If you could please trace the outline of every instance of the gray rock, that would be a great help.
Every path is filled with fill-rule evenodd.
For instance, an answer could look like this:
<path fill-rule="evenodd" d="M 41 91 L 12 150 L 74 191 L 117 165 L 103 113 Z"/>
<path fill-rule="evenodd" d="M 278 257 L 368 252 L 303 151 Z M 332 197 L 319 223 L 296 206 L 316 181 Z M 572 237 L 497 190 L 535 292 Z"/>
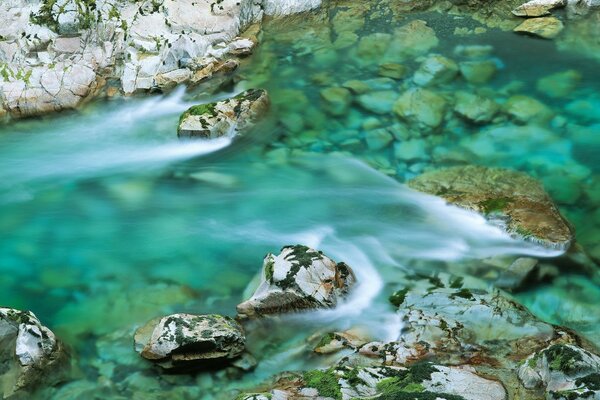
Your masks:
<path fill-rule="evenodd" d="M 251 89 L 232 98 L 222 101 L 194 106 L 183 113 L 180 119 L 177 135 L 181 138 L 215 138 L 225 136 L 231 136 L 242 135 L 257 123 L 267 112 L 269 108 L 269 98 L 266 91 L 259 89 Z"/>
<path fill-rule="evenodd" d="M 22 395 L 42 384 L 49 386 L 55 384 L 64 379 L 68 372 L 68 361 L 69 357 L 64 346 L 47 327 L 43 326 L 34 314 L 28 311 L 23 311 L 7 308 L 0 308 L 0 393 L 5 399 L 14 395 Z"/>
<path fill-rule="evenodd" d="M 531 0 L 521 5 L 513 10 L 512 13 L 517 16 L 524 17 L 538 17 L 550 15 L 550 11 L 556 8 L 563 7 L 567 5 L 567 0 Z"/>
<path fill-rule="evenodd" d="M 238 315 L 243 318 L 256 318 L 264 315 L 284 313 L 292 311 L 321 308 L 332 308 L 346 295 L 355 282 L 355 277 L 350 267 L 343 263 L 337 263 L 326 256 L 323 253 L 301 245 L 283 247 L 279 255 L 269 254 L 265 257 L 261 277 L 261 281 L 251 298 L 237 306 Z"/>
<path fill-rule="evenodd" d="M 151 320 L 143 326 L 136 330 L 134 338 L 135 348 L 142 357 L 153 362 L 166 369 L 188 369 L 198 367 L 212 367 L 226 365 L 232 363 L 242 355 L 245 349 L 245 336 L 241 325 L 231 318 L 218 315 L 173 314 Z"/>

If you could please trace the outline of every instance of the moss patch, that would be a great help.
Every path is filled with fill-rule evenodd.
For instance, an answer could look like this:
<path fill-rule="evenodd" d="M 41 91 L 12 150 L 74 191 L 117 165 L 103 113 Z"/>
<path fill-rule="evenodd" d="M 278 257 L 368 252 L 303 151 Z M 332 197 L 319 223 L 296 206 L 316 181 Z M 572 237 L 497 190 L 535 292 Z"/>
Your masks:
<path fill-rule="evenodd" d="M 400 306 L 404 301 L 409 290 L 410 289 L 406 288 L 401 290 L 400 290 L 393 293 L 389 298 L 390 303 L 396 307 L 400 307 Z"/>
<path fill-rule="evenodd" d="M 303 380 L 307 388 L 308 387 L 313 388 L 318 390 L 320 396 L 329 397 L 339 400 L 342 400 L 342 395 L 338 381 L 338 377 L 335 374 L 332 369 L 329 369 L 324 371 L 318 370 L 308 371 L 303 374 Z"/>
<path fill-rule="evenodd" d="M 497 198 L 489 199 L 479 203 L 479 206 L 485 214 L 488 214 L 496 212 L 501 212 L 505 210 L 512 200 L 504 197 L 505 198 Z"/>
<path fill-rule="evenodd" d="M 577 372 L 577 363 L 583 360 L 583 359 L 580 353 L 565 345 L 554 345 L 543 352 L 547 359 L 551 370 L 558 371 L 568 374 L 572 374 Z"/>

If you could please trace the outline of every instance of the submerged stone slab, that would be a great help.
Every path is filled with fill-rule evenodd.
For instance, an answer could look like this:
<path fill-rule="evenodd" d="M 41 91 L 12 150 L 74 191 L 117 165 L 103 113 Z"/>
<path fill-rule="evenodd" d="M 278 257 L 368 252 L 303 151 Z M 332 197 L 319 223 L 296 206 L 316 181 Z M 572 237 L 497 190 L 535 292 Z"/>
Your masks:
<path fill-rule="evenodd" d="M 245 347 L 245 337 L 242 327 L 234 320 L 228 317 L 217 315 L 174 314 L 151 320 L 136 331 L 134 338 L 136 351 L 144 358 L 154 362 L 166 369 L 179 368 L 184 368 L 192 366 L 205 367 L 213 367 L 232 362 L 243 354 Z"/>
<path fill-rule="evenodd" d="M 260 284 L 250 299 L 238 305 L 237 310 L 240 317 L 245 318 L 254 318 L 266 315 L 283 313 L 300 310 L 335 307 L 338 301 L 346 295 L 355 281 L 354 274 L 350 267 L 343 263 L 337 263 L 322 253 L 306 246 L 297 245 L 283 247 L 279 255 L 268 254 L 264 260 Z"/>
<path fill-rule="evenodd" d="M 182 114 L 178 128 L 178 138 L 202 138 L 209 139 L 227 136 L 242 135 L 259 121 L 267 112 L 269 108 L 269 98 L 267 92 L 261 89 L 251 89 L 232 98 L 217 102 L 193 106 Z"/>
<path fill-rule="evenodd" d="M 24 392 L 31 390 L 42 384 L 49 386 L 58 382 L 64 377 L 67 371 L 68 355 L 64 346 L 48 328 L 42 325 L 35 315 L 29 311 L 23 311 L 7 308 L 0 308 L 0 396 L 4 398 L 21 395 L 25 396 Z"/>
<path fill-rule="evenodd" d="M 569 224 L 560 213 L 557 207 L 538 181 L 520 172 L 504 169 L 475 166 L 455 167 L 428 172 L 407 183 L 410 187 L 419 191 L 442 197 L 450 203 L 482 214 L 487 220 L 503 229 L 513 237 L 530 241 L 551 249 L 568 250 L 574 238 L 574 234 Z"/>

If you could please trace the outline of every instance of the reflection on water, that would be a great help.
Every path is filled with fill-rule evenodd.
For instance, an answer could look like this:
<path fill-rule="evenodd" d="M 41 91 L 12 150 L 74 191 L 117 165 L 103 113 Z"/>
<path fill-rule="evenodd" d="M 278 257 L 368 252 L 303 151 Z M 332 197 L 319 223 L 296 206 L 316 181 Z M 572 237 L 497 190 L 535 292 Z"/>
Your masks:
<path fill-rule="evenodd" d="M 371 65 L 347 48 L 334 44 L 338 36 L 324 21 L 294 20 L 287 25 L 267 25 L 260 51 L 241 74 L 249 79 L 243 86 L 264 85 L 271 92 L 277 129 L 259 128 L 241 141 L 179 142 L 174 138 L 178 116 L 190 104 L 180 91 L 169 96 L 94 105 L 79 113 L 11 124 L 0 131 L 0 304 L 33 311 L 79 354 L 80 377 L 73 383 L 50 393 L 56 398 L 81 398 L 83 392 L 113 398 L 140 393 L 163 393 L 170 398 L 232 398 L 232 388 L 249 387 L 279 371 L 327 364 L 327 359 L 309 355 L 305 348 L 306 338 L 319 330 L 345 329 L 358 325 L 369 327 L 374 338 L 386 339 L 397 335 L 399 323 L 385 300 L 400 274 L 413 268 L 411 261 L 421 260 L 424 272 L 438 272 L 439 262 L 513 254 L 547 257 L 557 255 L 511 239 L 476 215 L 447 205 L 439 199 L 413 192 L 400 183 L 434 167 L 470 163 L 521 169 L 541 179 L 579 230 L 578 239 L 593 251 L 600 228 L 600 218 L 586 218 L 598 205 L 598 142 L 594 133 L 600 111 L 595 105 L 599 83 L 579 57 L 556 52 L 549 43 L 495 32 L 475 37 L 455 37 L 436 14 L 419 16 L 438 32 L 438 52 L 454 58 L 456 44 L 493 44 L 495 62 L 502 67 L 491 82 L 475 89 L 461 80 L 433 89 L 446 97 L 448 112 L 438 130 L 419 130 L 388 112 L 373 112 L 354 99 L 340 115 L 325 112 L 320 91 L 353 79 L 369 83 L 385 94 L 373 97 L 385 109 L 388 95 L 397 99 L 409 80 L 379 79 L 378 65 Z M 291 243 L 306 243 L 353 267 L 360 283 L 348 301 L 337 309 L 286 318 L 250 333 L 250 349 L 259 360 L 258 370 L 240 377 L 223 372 L 193 376 L 161 375 L 131 351 L 131 330 L 150 318 L 169 312 L 233 313 L 245 289 L 259 269 L 263 255 Z M 510 95 L 534 92 L 539 73 L 536 63 L 521 56 L 532 48 L 556 63 L 544 66 L 544 74 L 571 68 L 581 69 L 583 85 L 559 100 L 535 93 L 551 109 L 552 119 L 541 124 L 515 120 L 501 113 L 483 125 L 467 123 L 452 112 L 453 92 L 471 89 L 504 105 Z M 599 298 L 597 285 L 584 278 L 564 277 L 560 282 L 519 295 L 540 317 L 597 333 L 600 317 L 588 311 Z M 363 38 L 374 32 L 391 32 L 408 21 L 372 21 L 355 32 Z M 578 117 L 575 101 L 587 101 L 589 113 Z M 585 286 L 586 299 L 578 299 L 573 282 Z M 411 72 L 418 68 L 419 59 L 404 60 Z M 558 302 L 563 307 L 554 314 L 549 312 Z"/>

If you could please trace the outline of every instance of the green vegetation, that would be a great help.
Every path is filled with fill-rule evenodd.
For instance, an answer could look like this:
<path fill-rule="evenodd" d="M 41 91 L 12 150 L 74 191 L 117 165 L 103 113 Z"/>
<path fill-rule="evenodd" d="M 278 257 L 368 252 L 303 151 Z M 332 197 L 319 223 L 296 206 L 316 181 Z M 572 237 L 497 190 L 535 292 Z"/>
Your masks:
<path fill-rule="evenodd" d="M 572 374 L 577 372 L 577 364 L 583 360 L 582 355 L 578 352 L 565 345 L 558 344 L 550 347 L 543 352 L 543 353 L 548 361 L 550 370 L 559 371 L 568 374 Z"/>
<path fill-rule="evenodd" d="M 338 378 L 332 368 L 324 371 L 318 370 L 307 371 L 303 375 L 303 381 L 307 387 L 314 388 L 318 390 L 320 396 L 329 397 L 339 400 L 342 400 L 342 395 L 338 381 Z"/>
<path fill-rule="evenodd" d="M 394 292 L 389 298 L 390 303 L 396 307 L 400 307 L 400 306 L 404 301 L 409 290 L 408 288 L 404 288 L 404 289 Z"/>
<path fill-rule="evenodd" d="M 0 63 L 0 75 L 4 81 L 4 82 L 8 82 L 12 79 L 16 80 L 20 80 L 28 84 L 29 84 L 31 76 L 33 71 L 31 70 L 27 70 L 19 68 L 20 69 L 14 70 L 6 63 Z"/>
<path fill-rule="evenodd" d="M 265 267 L 265 278 L 267 282 L 271 283 L 273 278 L 274 270 L 274 262 L 271 258 L 271 260 L 269 260 Z"/>
<path fill-rule="evenodd" d="M 32 13 L 30 16 L 30 21 L 35 24 L 46 26 L 56 32 L 58 32 L 58 17 L 66 11 L 66 6 L 70 3 L 68 0 L 64 0 L 61 5 L 58 0 L 42 0 L 42 3 L 37 14 Z M 89 29 L 101 17 L 97 8 L 96 0 L 73 0 L 78 16 L 79 29 Z"/>
<path fill-rule="evenodd" d="M 315 347 L 315 348 L 319 348 L 327 345 L 336 339 L 336 335 L 333 333 L 328 333 L 322 336 L 322 337 Z"/>
<path fill-rule="evenodd" d="M 501 212 L 505 210 L 507 206 L 511 203 L 512 200 L 508 198 L 493 198 L 480 202 L 479 205 L 482 210 L 485 214 L 488 214 L 496 212 Z"/>

